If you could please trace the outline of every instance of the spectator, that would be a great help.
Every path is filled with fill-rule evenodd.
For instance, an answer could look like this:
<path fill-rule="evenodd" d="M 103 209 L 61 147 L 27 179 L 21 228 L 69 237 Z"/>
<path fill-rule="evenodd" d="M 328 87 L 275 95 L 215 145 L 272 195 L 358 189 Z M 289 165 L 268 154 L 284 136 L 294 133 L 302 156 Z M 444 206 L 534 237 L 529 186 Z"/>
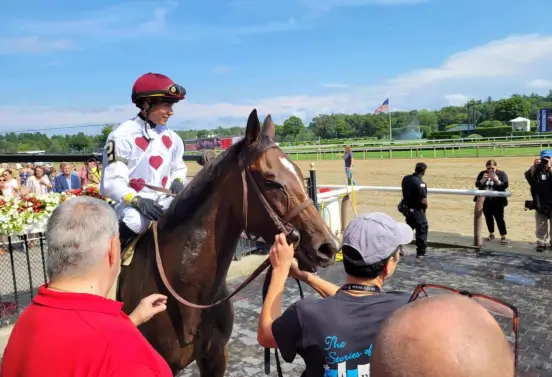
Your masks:
<path fill-rule="evenodd" d="M 66 200 L 54 210 L 48 222 L 46 234 L 48 248 L 46 267 L 50 282 L 40 287 L 38 293 L 16 322 L 4 353 L 0 373 L 1 377 L 74 377 L 97 376 L 122 377 L 173 377 L 169 367 L 135 327 L 166 309 L 166 296 L 155 294 L 144 298 L 136 309 L 127 317 L 121 310 L 123 304 L 106 298 L 120 270 L 120 243 L 118 237 L 118 222 L 115 213 L 107 203 L 91 197 L 80 197 Z"/>
<path fill-rule="evenodd" d="M 25 167 L 22 167 L 20 163 L 16 164 L 17 170 L 19 170 L 19 173 L 20 185 L 25 188 L 27 180 L 32 176 L 32 166 L 30 163 L 26 163 Z"/>
<path fill-rule="evenodd" d="M 56 168 L 52 166 L 49 170 L 49 175 L 50 182 L 55 182 L 55 178 L 57 177 L 57 172 Z"/>
<path fill-rule="evenodd" d="M 353 155 L 350 144 L 345 147 L 345 151 L 343 155 L 344 162 L 345 166 L 345 170 L 347 179 L 347 185 L 351 185 L 351 182 L 353 185 L 357 185 L 357 181 L 353 179 L 353 175 L 352 171 L 353 167 Z"/>
<path fill-rule="evenodd" d="M 374 349 L 370 370 L 370 377 L 514 377 L 514 359 L 512 349 L 495 319 L 476 301 L 460 295 L 445 294 L 416 301 L 398 310 L 386 320 L 379 333 Z"/>
<path fill-rule="evenodd" d="M 501 238 L 501 244 L 506 245 L 507 243 L 506 237 L 507 233 L 504 217 L 504 209 L 508 204 L 507 197 L 485 197 L 483 207 L 483 211 L 489 233 L 488 241 L 495 239 L 494 232 L 494 223 L 495 219 Z M 497 162 L 491 159 L 486 162 L 486 170 L 481 171 L 476 178 L 475 185 L 478 190 L 505 191 L 508 187 L 508 175 L 503 171 L 498 169 Z M 478 200 L 475 197 L 474 201 Z"/>
<path fill-rule="evenodd" d="M 83 186 L 91 184 L 99 184 L 100 182 L 98 168 L 96 161 L 88 161 L 83 165 L 79 171 L 78 175 L 81 181 L 81 185 Z"/>
<path fill-rule="evenodd" d="M 540 158 L 535 160 L 533 166 L 526 171 L 524 175 L 529 185 L 532 198 L 532 208 L 529 209 L 535 209 L 536 230 L 537 246 L 536 251 L 543 253 L 548 245 L 550 233 L 548 228 L 552 226 L 551 218 L 552 214 L 552 175 L 551 171 L 552 167 L 551 158 L 552 160 L 552 150 L 543 150 L 540 154 Z"/>
<path fill-rule="evenodd" d="M 421 162 L 416 164 L 414 173 L 403 177 L 401 185 L 403 198 L 398 207 L 400 212 L 405 216 L 405 221 L 411 228 L 416 230 L 416 236 L 417 258 L 425 258 L 427 247 L 428 223 L 426 215 L 426 211 L 428 206 L 427 199 L 427 187 L 422 178 L 425 174 L 427 167 L 425 163 Z"/>
<path fill-rule="evenodd" d="M 29 191 L 31 193 L 38 195 L 43 195 L 48 193 L 52 189 L 52 185 L 49 179 L 45 174 L 44 167 L 40 166 L 36 166 L 34 170 L 34 175 L 27 180 L 26 187 Z"/>
<path fill-rule="evenodd" d="M 397 223 L 388 215 L 381 213 L 371 213 L 354 218 L 344 232 L 342 249 L 346 283 L 340 288 L 311 274 L 298 271 L 292 264 L 294 251 L 282 234 L 278 236 L 269 254 L 273 270 L 269 288 L 260 316 L 258 327 L 258 342 L 262 347 L 279 349 L 285 361 L 292 362 L 297 354 L 301 355 L 307 365 L 303 376 L 348 375 L 348 371 L 364 371 L 360 375 L 368 373 L 372 347 L 381 323 L 394 311 L 407 303 L 410 295 L 398 292 L 383 292 L 383 284 L 392 276 L 400 259 L 402 247 L 412 241 L 412 230 L 405 224 Z M 281 314 L 282 292 L 291 267 L 292 276 L 304 281 L 326 297 L 322 299 L 306 299 L 298 301 Z"/>
<path fill-rule="evenodd" d="M 59 193 L 64 192 L 70 190 L 74 190 L 82 188 L 79 178 L 73 173 L 73 165 L 66 163 L 62 163 L 60 166 L 62 173 L 55 178 L 53 191 Z"/>
<path fill-rule="evenodd" d="M 4 180 L 4 184 L 2 189 L 2 193 L 5 198 L 12 198 L 18 195 L 20 188 L 18 181 L 13 177 L 12 169 L 5 169 L 2 174 Z"/>

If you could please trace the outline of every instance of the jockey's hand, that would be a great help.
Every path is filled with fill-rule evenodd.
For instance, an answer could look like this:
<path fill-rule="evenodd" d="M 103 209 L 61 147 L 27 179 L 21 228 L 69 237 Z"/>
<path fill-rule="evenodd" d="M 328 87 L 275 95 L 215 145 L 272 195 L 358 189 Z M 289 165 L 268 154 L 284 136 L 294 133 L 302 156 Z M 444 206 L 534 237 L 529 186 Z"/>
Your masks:
<path fill-rule="evenodd" d="M 185 186 L 184 185 L 180 180 L 176 179 L 171 183 L 170 190 L 171 190 L 173 194 L 177 194 L 184 190 Z"/>
<path fill-rule="evenodd" d="M 153 200 L 148 198 L 144 198 L 139 196 L 135 196 L 131 201 L 131 205 L 139 211 L 145 217 L 149 220 L 156 221 L 162 216 L 164 212 L 163 207 Z"/>

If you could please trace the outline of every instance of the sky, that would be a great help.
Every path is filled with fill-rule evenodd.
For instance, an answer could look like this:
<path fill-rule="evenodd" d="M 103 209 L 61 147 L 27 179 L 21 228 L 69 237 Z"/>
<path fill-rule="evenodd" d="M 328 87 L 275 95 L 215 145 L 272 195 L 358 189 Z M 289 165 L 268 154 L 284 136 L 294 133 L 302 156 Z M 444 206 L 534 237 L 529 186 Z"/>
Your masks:
<path fill-rule="evenodd" d="M 0 132 L 44 129 L 54 133 L 98 133 L 101 124 L 122 122 L 138 112 L 130 100 L 131 86 L 139 76 L 148 72 L 162 72 L 187 89 L 186 99 L 175 106 L 175 113 L 168 125 L 175 129 L 206 129 L 220 126 L 244 126 L 251 110 L 256 108 L 262 116 L 269 114 L 279 124 L 291 115 L 299 116 L 307 124 L 319 113 L 371 113 L 388 97 L 391 110 L 436 109 L 449 105 L 462 105 L 469 99 L 504 98 L 512 94 L 547 93 L 552 87 L 552 25 L 548 17 L 552 12 L 552 0 L 213 0 L 206 1 L 172 0 L 119 2 L 115 0 L 75 1 L 62 0 L 24 0 L 3 3 L 0 31 Z"/>

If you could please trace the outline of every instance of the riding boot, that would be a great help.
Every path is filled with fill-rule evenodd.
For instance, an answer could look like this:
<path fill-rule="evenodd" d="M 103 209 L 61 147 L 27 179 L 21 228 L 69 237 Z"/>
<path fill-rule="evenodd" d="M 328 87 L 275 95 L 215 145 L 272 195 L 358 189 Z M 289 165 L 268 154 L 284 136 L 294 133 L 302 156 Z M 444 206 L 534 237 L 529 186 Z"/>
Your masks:
<path fill-rule="evenodd" d="M 125 249 L 130 243 L 130 242 L 137 234 L 133 231 L 122 221 L 120 221 L 119 224 L 119 236 L 121 244 L 121 252 L 125 250 Z"/>

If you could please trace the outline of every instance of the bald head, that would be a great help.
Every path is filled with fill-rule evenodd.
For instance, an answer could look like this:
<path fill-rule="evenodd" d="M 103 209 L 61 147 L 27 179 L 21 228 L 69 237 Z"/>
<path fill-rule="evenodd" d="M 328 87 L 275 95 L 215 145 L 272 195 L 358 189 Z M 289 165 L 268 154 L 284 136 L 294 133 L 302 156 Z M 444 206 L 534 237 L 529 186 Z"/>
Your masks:
<path fill-rule="evenodd" d="M 514 358 L 512 349 L 501 329 L 491 314 L 476 302 L 463 296 L 450 294 L 417 300 L 394 313 L 381 328 L 375 345 L 370 367 L 372 377 L 509 377 L 514 376 Z"/>

